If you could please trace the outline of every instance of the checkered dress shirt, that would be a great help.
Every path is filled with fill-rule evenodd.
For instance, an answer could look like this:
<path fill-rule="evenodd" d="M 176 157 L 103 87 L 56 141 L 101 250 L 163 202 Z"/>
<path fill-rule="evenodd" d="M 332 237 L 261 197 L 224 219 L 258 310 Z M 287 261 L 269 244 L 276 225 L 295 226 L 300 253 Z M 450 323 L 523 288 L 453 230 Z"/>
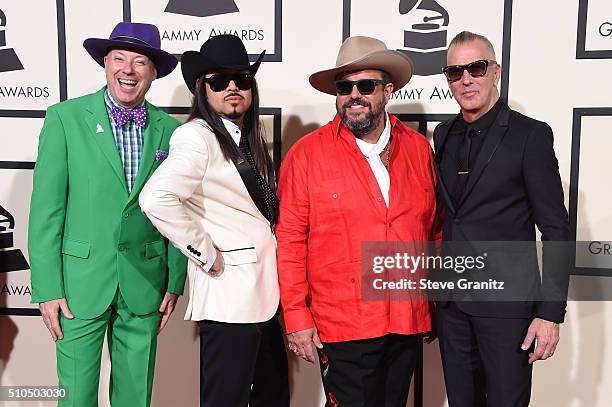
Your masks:
<path fill-rule="evenodd" d="M 137 175 L 141 159 L 142 150 L 144 142 L 144 129 L 136 125 L 132 120 L 128 121 L 125 125 L 121 126 L 116 125 L 112 116 L 112 110 L 113 106 L 122 107 L 114 101 L 107 88 L 105 92 L 105 102 L 116 144 L 123 166 L 129 192 L 131 192 Z"/>

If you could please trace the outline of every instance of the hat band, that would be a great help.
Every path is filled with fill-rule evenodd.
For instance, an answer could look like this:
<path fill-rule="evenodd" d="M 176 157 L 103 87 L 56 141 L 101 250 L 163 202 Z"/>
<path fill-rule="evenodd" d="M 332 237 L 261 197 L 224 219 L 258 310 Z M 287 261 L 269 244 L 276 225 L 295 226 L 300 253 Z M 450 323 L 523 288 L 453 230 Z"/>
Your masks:
<path fill-rule="evenodd" d="M 153 47 L 148 43 L 140 39 L 132 37 L 126 36 L 116 36 L 109 39 L 114 40 L 118 40 L 139 44 L 145 45 L 149 47 Z"/>

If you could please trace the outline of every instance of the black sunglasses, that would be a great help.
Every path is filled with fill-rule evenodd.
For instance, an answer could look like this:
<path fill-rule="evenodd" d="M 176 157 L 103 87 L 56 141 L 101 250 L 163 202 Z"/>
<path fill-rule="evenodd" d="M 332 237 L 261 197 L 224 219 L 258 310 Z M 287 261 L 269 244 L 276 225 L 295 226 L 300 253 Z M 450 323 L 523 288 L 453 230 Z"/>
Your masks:
<path fill-rule="evenodd" d="M 347 95 L 351 93 L 354 86 L 357 86 L 358 91 L 363 95 L 369 95 L 373 93 L 377 85 L 386 83 L 382 80 L 368 79 L 364 79 L 356 81 L 344 80 L 339 80 L 333 81 L 338 95 Z"/>
<path fill-rule="evenodd" d="M 217 92 L 224 91 L 232 80 L 240 90 L 247 90 L 251 89 L 253 82 L 253 78 L 250 73 L 238 73 L 236 74 L 214 74 L 208 77 L 204 77 L 203 80 L 209 84 L 212 91 Z"/>
<path fill-rule="evenodd" d="M 463 75 L 465 69 L 473 77 L 481 77 L 486 75 L 488 66 L 497 64 L 497 62 L 493 60 L 484 60 L 478 60 L 465 65 L 453 65 L 447 66 L 443 68 L 443 72 L 449 82 L 453 82 L 459 80 Z"/>

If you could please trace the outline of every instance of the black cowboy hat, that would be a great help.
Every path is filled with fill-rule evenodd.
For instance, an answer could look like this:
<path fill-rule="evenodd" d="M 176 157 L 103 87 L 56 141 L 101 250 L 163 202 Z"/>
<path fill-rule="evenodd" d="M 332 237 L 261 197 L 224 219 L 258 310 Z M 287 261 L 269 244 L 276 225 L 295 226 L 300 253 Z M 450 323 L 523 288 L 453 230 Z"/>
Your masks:
<path fill-rule="evenodd" d="M 194 92 L 196 80 L 205 72 L 213 70 L 249 70 L 254 77 L 265 54 L 265 50 L 261 53 L 256 61 L 250 66 L 248 55 L 244 45 L 240 38 L 234 35 L 222 34 L 209 39 L 201 46 L 200 51 L 188 51 L 182 54 L 181 59 L 181 68 L 184 80 L 187 86 L 192 93 Z"/>

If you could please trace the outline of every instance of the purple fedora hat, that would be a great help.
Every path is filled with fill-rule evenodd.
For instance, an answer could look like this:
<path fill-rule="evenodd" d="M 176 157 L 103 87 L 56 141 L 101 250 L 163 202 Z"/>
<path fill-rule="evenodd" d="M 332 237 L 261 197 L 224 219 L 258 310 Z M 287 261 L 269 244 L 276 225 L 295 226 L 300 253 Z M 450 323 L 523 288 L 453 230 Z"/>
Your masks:
<path fill-rule="evenodd" d="M 161 42 L 159 30 L 155 25 L 143 23 L 120 22 L 114 28 L 108 39 L 96 38 L 88 38 L 83 43 L 84 47 L 92 57 L 100 66 L 104 67 L 104 58 L 107 54 L 110 48 L 115 48 L 124 49 L 141 53 L 147 55 L 154 61 L 157 71 L 157 78 L 161 78 L 172 72 L 178 64 L 177 58 L 173 55 L 165 51 L 161 50 Z"/>

